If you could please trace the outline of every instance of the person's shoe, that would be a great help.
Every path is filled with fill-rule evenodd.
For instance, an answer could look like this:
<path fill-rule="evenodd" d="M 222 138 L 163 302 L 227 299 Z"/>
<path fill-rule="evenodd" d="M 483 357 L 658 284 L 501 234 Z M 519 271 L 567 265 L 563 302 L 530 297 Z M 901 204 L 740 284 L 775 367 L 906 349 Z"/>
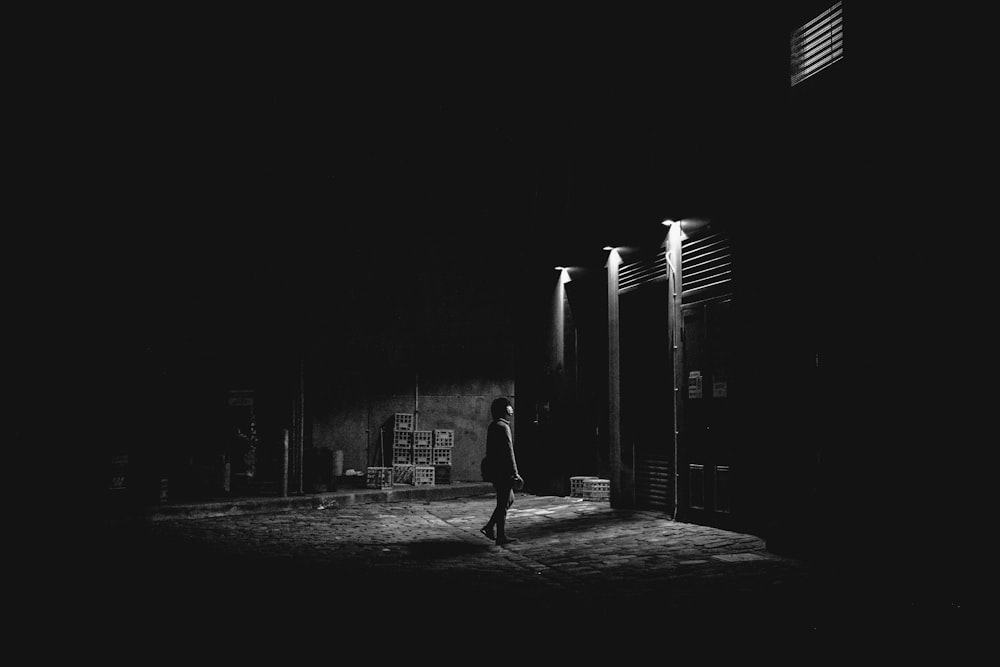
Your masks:
<path fill-rule="evenodd" d="M 496 545 L 501 546 L 509 543 L 518 542 L 517 538 L 510 537 L 504 536 L 506 537 L 496 538 Z"/>
<path fill-rule="evenodd" d="M 486 537 L 491 540 L 495 540 L 496 537 L 493 531 L 484 527 L 480 528 L 480 532 Z"/>

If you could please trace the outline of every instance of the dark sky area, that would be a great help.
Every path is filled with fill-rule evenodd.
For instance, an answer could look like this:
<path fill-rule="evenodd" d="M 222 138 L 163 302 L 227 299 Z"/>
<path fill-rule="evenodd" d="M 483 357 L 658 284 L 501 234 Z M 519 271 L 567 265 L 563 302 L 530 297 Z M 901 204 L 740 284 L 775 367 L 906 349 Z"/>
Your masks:
<path fill-rule="evenodd" d="M 154 337 L 174 344 L 243 328 L 242 318 L 281 322 L 324 306 L 328 312 L 385 295 L 420 274 L 445 269 L 448 275 L 509 278 L 511 265 L 526 275 L 558 265 L 601 264 L 604 245 L 630 245 L 661 235 L 660 220 L 749 209 L 776 184 L 764 164 L 780 164 L 787 88 L 787 16 L 784 11 L 724 3 L 693 3 L 646 11 L 619 9 L 344 9 L 309 15 L 264 12 L 88 17 L 79 48 L 58 58 L 66 83 L 51 126 L 71 150 L 58 168 L 80 177 L 81 189 L 63 200 L 74 212 L 61 245 L 81 281 L 61 282 L 82 318 L 109 332 L 111 348 Z"/>
<path fill-rule="evenodd" d="M 159 30 L 156 40 L 138 29 L 107 55 L 109 67 L 98 75 L 108 94 L 94 101 L 110 103 L 108 124 L 120 171 L 130 185 L 122 195 L 148 220 L 164 214 L 167 234 L 189 252 L 201 236 L 207 253 L 237 252 L 250 236 L 268 238 L 267 251 L 307 251 L 317 237 L 333 231 L 343 244 L 366 245 L 397 238 L 400 244 L 467 244 L 498 224 L 510 231 L 509 244 L 546 250 L 556 245 L 569 255 L 597 246 L 624 244 L 635 231 L 666 217 L 703 213 L 745 196 L 747 172 L 775 140 L 776 95 L 787 79 L 784 17 L 776 13 L 696 3 L 696 7 L 643 13 L 600 10 L 495 15 L 492 11 L 421 13 L 338 12 L 311 19 L 240 22 L 239 18 Z"/>

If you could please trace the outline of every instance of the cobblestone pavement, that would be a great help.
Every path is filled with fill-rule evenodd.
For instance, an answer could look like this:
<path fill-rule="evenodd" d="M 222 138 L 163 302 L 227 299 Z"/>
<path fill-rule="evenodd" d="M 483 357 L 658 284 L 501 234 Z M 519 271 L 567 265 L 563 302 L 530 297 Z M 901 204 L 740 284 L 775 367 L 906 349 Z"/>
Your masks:
<path fill-rule="evenodd" d="M 284 629 L 301 638 L 321 636 L 337 645 L 368 646 L 373 639 L 396 640 L 460 635 L 480 641 L 497 623 L 520 636 L 556 638 L 561 646 L 596 641 L 596 637 L 673 637 L 693 633 L 726 636 L 747 630 L 756 635 L 812 639 L 860 629 L 878 613 L 822 577 L 811 564 L 769 553 L 759 537 L 673 521 L 665 513 L 612 509 L 607 502 L 520 494 L 508 517 L 509 532 L 519 541 L 499 548 L 478 532 L 493 508 L 494 498 L 488 495 L 449 500 L 393 502 L 287 511 L 281 513 L 147 523 L 111 534 L 105 544 L 103 585 L 116 596 L 116 610 L 106 623 L 125 634 L 163 630 L 254 637 Z"/>

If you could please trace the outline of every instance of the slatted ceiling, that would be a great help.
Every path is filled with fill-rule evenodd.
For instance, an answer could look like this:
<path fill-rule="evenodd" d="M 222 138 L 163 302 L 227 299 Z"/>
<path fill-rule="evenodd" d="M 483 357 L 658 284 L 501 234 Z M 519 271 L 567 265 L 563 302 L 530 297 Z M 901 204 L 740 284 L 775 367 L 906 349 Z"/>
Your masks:
<path fill-rule="evenodd" d="M 666 250 L 661 250 L 654 258 L 621 266 L 619 270 L 619 292 L 624 292 L 639 286 L 667 278 L 667 267 Z"/>
<path fill-rule="evenodd" d="M 795 85 L 841 59 L 844 52 L 843 17 L 842 3 L 838 2 L 794 32 L 791 41 L 791 86 Z"/>
<path fill-rule="evenodd" d="M 682 248 L 682 298 L 696 291 L 727 286 L 733 280 L 733 257 L 731 239 L 725 233 L 716 233 L 684 241 Z"/>

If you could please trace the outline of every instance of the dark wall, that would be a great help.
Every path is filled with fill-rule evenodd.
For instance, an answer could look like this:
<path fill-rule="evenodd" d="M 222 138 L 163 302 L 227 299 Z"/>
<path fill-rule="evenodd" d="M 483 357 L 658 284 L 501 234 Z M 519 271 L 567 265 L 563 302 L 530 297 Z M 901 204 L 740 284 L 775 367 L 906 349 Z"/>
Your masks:
<path fill-rule="evenodd" d="M 416 413 L 418 429 L 454 429 L 453 476 L 455 480 L 478 480 L 490 402 L 499 395 L 515 397 L 515 314 L 518 310 L 519 267 L 512 240 L 500 229 L 493 239 L 488 229 L 498 221 L 470 214 L 467 219 L 422 217 L 420 208 L 413 211 L 412 226 L 388 224 L 384 236 L 369 235 L 372 245 L 358 250 L 361 259 L 350 260 L 356 268 L 349 287 L 352 297 L 341 297 L 342 286 L 330 285 L 329 292 L 315 288 L 311 308 L 316 324 L 303 333 L 309 342 L 307 411 L 311 447 L 343 451 L 345 470 L 380 464 L 380 428 L 386 459 L 391 458 L 392 419 L 396 412 Z"/>
<path fill-rule="evenodd" d="M 796 425 L 776 450 L 788 463 L 798 458 L 812 472 L 810 518 L 782 516 L 797 525 L 831 567 L 876 571 L 888 582 L 913 582 L 924 567 L 937 569 L 932 588 L 954 576 L 952 560 L 935 548 L 902 566 L 891 559 L 930 518 L 946 524 L 963 521 L 968 509 L 958 499 L 959 482 L 946 472 L 959 437 L 963 397 L 941 390 L 966 373 L 943 352 L 966 335 L 947 322 L 946 308 L 961 312 L 962 291 L 948 290 L 939 267 L 953 231 L 951 209 L 964 205 L 951 194 L 955 176 L 944 172 L 955 161 L 940 132 L 954 120 L 938 76 L 948 49 L 930 49 L 923 36 L 936 31 L 931 16 L 845 2 L 845 59 L 788 91 L 787 163 L 783 174 L 786 194 L 774 208 L 785 230 L 775 247 L 761 240 L 759 252 L 781 259 L 752 266 L 763 284 L 782 284 L 795 308 L 769 307 L 769 328 L 782 333 L 761 332 L 754 338 L 770 348 L 785 371 L 809 389 L 794 402 L 761 401 L 761 415 L 788 407 Z M 877 556 L 867 561 L 856 552 L 864 544 Z M 792 271 L 803 278 L 797 281 L 781 280 Z M 766 308 L 762 294 L 751 308 Z M 845 533 L 843 518 L 852 517 Z"/>

